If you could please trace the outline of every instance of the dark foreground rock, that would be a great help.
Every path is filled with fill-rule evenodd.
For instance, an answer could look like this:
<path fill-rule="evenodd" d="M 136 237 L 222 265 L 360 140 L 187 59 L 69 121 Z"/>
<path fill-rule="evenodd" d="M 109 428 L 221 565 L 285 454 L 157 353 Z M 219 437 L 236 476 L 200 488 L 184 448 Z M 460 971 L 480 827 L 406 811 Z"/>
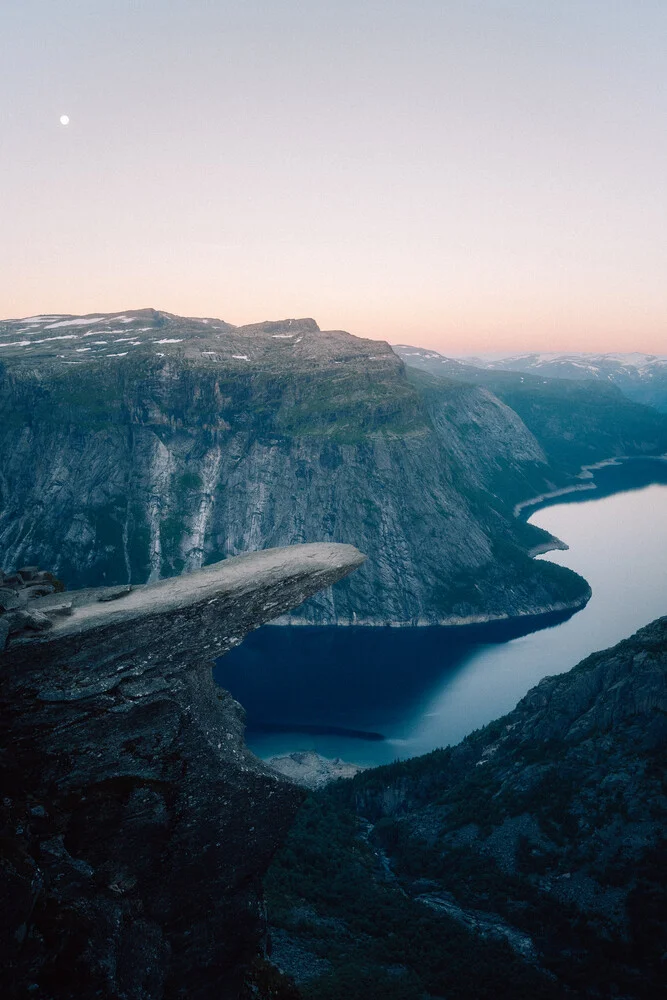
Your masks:
<path fill-rule="evenodd" d="M 648 1000 L 665 996 L 667 920 L 667 617 L 662 617 L 612 648 L 592 654 L 567 673 L 543 679 L 508 715 L 471 734 L 457 746 L 368 771 L 315 793 L 300 813 L 285 846 L 274 861 L 266 883 L 278 967 L 297 978 L 309 1000 L 346 996 L 346 1000 L 421 1000 L 426 994 L 454 1000 L 558 1000 L 562 998 Z"/>
<path fill-rule="evenodd" d="M 238 996 L 245 971 L 260 950 L 264 921 L 260 878 L 292 821 L 304 793 L 253 756 L 244 746 L 242 707 L 212 682 L 211 661 L 239 643 L 247 632 L 345 576 L 364 560 L 352 546 L 327 544 L 268 550 L 224 561 L 187 576 L 111 594 L 111 588 L 68 593 L 69 615 L 52 613 L 64 598 L 58 592 L 30 600 L 30 608 L 49 622 L 43 631 L 11 631 L 0 664 L 0 706 L 5 730 L 0 753 L 4 800 L 2 814 L 2 962 L 6 996 L 42 998 L 90 998 L 222 1000 Z"/>

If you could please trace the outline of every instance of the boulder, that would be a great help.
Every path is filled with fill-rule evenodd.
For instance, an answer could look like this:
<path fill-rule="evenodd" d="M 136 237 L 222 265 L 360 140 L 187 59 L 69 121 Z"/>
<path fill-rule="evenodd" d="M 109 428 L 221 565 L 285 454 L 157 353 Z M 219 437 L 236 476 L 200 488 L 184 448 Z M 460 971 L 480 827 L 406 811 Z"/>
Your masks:
<path fill-rule="evenodd" d="M 26 582 L 32 580 L 34 576 L 39 570 L 39 566 L 26 566 L 18 569 L 18 572 L 21 576 Z"/>
<path fill-rule="evenodd" d="M 70 617 L 73 613 L 73 601 L 67 601 L 43 608 L 43 613 L 50 618 L 61 617 Z"/>
<path fill-rule="evenodd" d="M 105 588 L 99 595 L 97 599 L 100 602 L 115 601 L 128 595 L 132 590 L 132 585 L 125 585 L 123 586 L 109 588 Z"/>
<path fill-rule="evenodd" d="M 44 631 L 50 629 L 54 624 L 47 615 L 39 611 L 29 611 L 22 609 L 18 609 L 8 612 L 3 616 L 3 620 L 8 623 L 10 636 L 20 633 L 26 630 L 39 631 Z"/>

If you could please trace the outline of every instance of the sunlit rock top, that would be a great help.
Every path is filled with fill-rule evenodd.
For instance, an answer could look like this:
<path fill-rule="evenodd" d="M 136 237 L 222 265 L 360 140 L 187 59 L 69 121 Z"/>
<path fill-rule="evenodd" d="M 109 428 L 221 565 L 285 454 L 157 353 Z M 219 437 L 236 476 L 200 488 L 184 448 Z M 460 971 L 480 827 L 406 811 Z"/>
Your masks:
<path fill-rule="evenodd" d="M 212 366 L 223 362 L 241 370 L 254 362 L 281 367 L 292 362 L 342 363 L 353 358 L 363 357 L 366 361 L 392 363 L 396 360 L 387 343 L 355 337 L 342 331 L 321 332 L 315 320 L 307 318 L 270 321 L 243 326 L 234 326 L 219 319 L 182 317 L 151 308 L 110 314 L 70 315 L 43 315 L 0 321 L 0 362 L 11 360 L 32 366 L 40 362 L 50 362 L 58 366 L 87 366 L 100 363 L 113 364 L 144 357 L 156 359 L 185 358 Z"/>

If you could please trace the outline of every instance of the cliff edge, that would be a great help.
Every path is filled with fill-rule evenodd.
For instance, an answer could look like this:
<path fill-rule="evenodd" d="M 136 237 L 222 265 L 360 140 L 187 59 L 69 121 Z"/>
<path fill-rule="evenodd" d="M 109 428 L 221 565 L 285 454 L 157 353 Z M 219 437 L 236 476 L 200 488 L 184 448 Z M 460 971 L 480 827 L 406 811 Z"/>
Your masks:
<path fill-rule="evenodd" d="M 312 544 L 257 552 L 224 561 L 185 576 L 135 588 L 106 588 L 34 597 L 27 610 L 10 609 L 12 627 L 0 663 L 0 709 L 5 724 L 0 759 L 3 782 L 3 963 L 8 996 L 42 998 L 97 997 L 136 1000 L 186 996 L 191 1000 L 237 997 L 246 967 L 260 949 L 264 920 L 260 878 L 292 821 L 304 793 L 253 756 L 243 744 L 243 709 L 212 681 L 211 660 L 240 642 L 247 632 L 347 575 L 365 559 L 353 546 L 338 544 Z"/>

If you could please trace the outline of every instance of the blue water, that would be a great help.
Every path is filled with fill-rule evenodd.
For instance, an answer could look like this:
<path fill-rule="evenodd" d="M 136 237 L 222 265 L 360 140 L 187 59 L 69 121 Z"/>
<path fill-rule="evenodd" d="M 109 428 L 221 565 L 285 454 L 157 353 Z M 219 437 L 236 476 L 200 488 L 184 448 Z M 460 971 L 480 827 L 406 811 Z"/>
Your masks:
<path fill-rule="evenodd" d="M 247 743 L 261 757 L 306 748 L 369 766 L 420 754 L 451 743 L 513 708 L 517 701 L 544 676 L 568 670 L 589 653 L 610 646 L 667 611 L 667 463 L 645 461 L 596 471 L 597 494 L 580 493 L 569 500 L 538 509 L 529 519 L 569 544 L 569 550 L 551 552 L 543 557 L 575 570 L 589 581 L 594 595 L 584 610 L 552 626 L 517 637 L 516 626 L 497 626 L 491 630 L 355 628 L 262 628 L 217 664 L 215 677 L 245 706 L 248 718 Z"/>

